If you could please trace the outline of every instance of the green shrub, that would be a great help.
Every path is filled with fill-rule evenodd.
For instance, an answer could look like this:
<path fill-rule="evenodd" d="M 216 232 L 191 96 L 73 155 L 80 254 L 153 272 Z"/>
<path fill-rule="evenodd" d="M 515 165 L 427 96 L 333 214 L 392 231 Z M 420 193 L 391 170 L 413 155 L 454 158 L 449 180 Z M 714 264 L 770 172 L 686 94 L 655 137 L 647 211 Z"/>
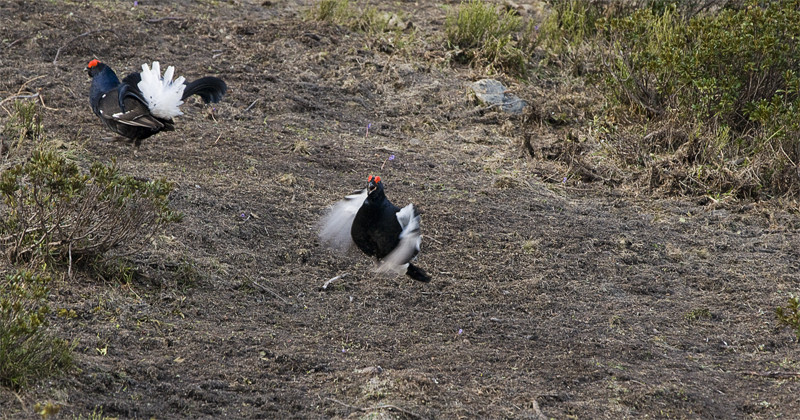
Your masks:
<path fill-rule="evenodd" d="M 799 342 L 800 340 L 800 296 L 791 295 L 789 299 L 786 307 L 778 307 L 776 310 L 776 315 L 779 325 L 788 326 L 792 328 L 797 336 Z"/>
<path fill-rule="evenodd" d="M 57 373 L 69 367 L 72 361 L 70 345 L 66 342 L 50 336 L 47 330 L 47 316 L 49 309 L 46 300 L 50 278 L 23 271 L 0 278 L 0 384 L 15 389 L 23 387 L 34 381 Z"/>
<path fill-rule="evenodd" d="M 15 101 L 12 107 L 13 111 L 4 125 L 0 134 L 0 151 L 6 151 L 12 148 L 19 148 L 25 139 L 40 140 L 43 136 L 44 132 L 40 114 L 36 102 L 30 101 Z"/>
<path fill-rule="evenodd" d="M 455 51 L 454 57 L 458 61 L 478 66 L 485 66 L 491 70 L 504 71 L 519 75 L 524 73 L 529 56 L 521 48 L 519 38 L 525 39 L 522 45 L 531 49 L 531 39 L 532 27 L 528 24 L 524 38 L 520 31 L 524 28 L 520 17 L 510 10 L 500 12 L 495 5 L 479 0 L 470 0 L 465 3 L 461 3 L 454 11 L 448 14 L 445 23 L 445 33 L 449 48 Z"/>
<path fill-rule="evenodd" d="M 541 25 L 541 36 L 543 46 L 552 53 L 560 54 L 568 49 L 572 49 L 593 38 L 597 31 L 596 25 L 600 17 L 600 12 L 595 5 L 588 0 L 557 0 L 553 2 L 551 10 Z"/>
<path fill-rule="evenodd" d="M 115 167 L 94 163 L 87 174 L 58 152 L 36 149 L 28 160 L 4 171 L 0 177 L 0 193 L 4 205 L 0 204 L 0 247 L 13 263 L 27 262 L 32 266 L 76 259 L 85 256 L 96 256 L 123 245 L 145 244 L 167 222 L 179 220 L 180 216 L 168 209 L 168 195 L 172 188 L 171 184 L 163 180 L 143 181 L 119 173 Z"/>
<path fill-rule="evenodd" d="M 714 13 L 685 17 L 673 7 L 640 9 L 628 16 L 602 21 L 602 35 L 607 43 L 603 66 L 609 99 L 627 113 L 635 113 L 649 119 L 679 121 L 681 131 L 692 134 L 692 139 L 682 151 L 683 164 L 703 166 L 704 175 L 694 171 L 685 171 L 690 178 L 681 182 L 694 185 L 708 193 L 729 193 L 739 196 L 758 196 L 797 191 L 799 182 L 794 174 L 800 153 L 797 140 L 800 103 L 797 72 L 800 66 L 800 0 L 777 2 L 749 2 L 746 7 L 721 9 Z"/>

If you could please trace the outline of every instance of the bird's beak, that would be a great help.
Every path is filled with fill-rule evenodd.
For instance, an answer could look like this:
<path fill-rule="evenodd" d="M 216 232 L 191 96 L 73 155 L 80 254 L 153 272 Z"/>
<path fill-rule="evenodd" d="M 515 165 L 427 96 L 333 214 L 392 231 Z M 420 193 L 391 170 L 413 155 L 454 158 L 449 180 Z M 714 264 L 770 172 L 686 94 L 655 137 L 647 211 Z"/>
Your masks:
<path fill-rule="evenodd" d="M 370 181 L 368 185 L 368 193 L 371 193 L 377 189 L 377 185 L 374 181 Z"/>

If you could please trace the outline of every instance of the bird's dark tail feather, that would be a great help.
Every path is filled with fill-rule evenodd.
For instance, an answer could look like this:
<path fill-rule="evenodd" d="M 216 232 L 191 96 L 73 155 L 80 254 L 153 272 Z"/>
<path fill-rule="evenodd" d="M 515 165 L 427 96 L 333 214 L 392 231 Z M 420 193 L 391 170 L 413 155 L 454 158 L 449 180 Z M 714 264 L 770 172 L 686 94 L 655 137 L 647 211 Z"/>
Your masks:
<path fill-rule="evenodd" d="M 216 77 L 207 76 L 187 84 L 183 93 L 182 100 L 187 98 L 192 95 L 197 95 L 201 97 L 205 103 L 215 103 L 220 101 L 227 90 L 227 86 L 224 81 Z"/>
<path fill-rule="evenodd" d="M 409 263 L 406 274 L 413 279 L 424 282 L 429 282 L 431 279 L 422 269 L 414 265 Z"/>

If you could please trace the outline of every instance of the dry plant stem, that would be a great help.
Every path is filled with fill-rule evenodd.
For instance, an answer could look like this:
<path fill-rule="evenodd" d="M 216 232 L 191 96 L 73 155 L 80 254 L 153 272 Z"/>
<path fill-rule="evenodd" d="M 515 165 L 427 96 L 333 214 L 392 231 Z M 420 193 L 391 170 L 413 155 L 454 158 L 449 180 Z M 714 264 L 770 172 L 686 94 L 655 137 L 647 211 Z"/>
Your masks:
<path fill-rule="evenodd" d="M 370 412 L 378 410 L 383 409 L 395 410 L 404 414 L 410 417 L 418 419 L 425 419 L 425 417 L 410 411 L 394 405 L 388 404 L 382 404 L 369 408 L 365 408 L 352 405 L 336 399 L 335 398 L 327 397 L 326 399 L 351 409 L 362 412 Z"/>
<path fill-rule="evenodd" d="M 258 98 L 254 100 L 243 112 L 246 112 L 250 110 L 260 99 L 261 98 Z"/>
<path fill-rule="evenodd" d="M 349 275 L 349 273 L 346 273 L 339 275 L 332 278 L 328 280 L 322 285 L 322 289 L 325 290 L 326 290 L 329 285 L 333 282 L 337 280 L 345 277 Z"/>
<path fill-rule="evenodd" d="M 800 377 L 800 372 L 793 372 L 771 371 L 764 372 L 748 371 L 744 371 L 740 373 L 748 375 L 764 377 L 775 378 L 795 378 Z"/>
<path fill-rule="evenodd" d="M 53 61 L 53 65 L 56 65 L 59 56 L 61 51 L 72 42 L 80 38 L 94 34 L 104 32 L 111 32 L 115 34 L 112 29 L 100 29 L 98 30 L 88 31 L 74 37 L 68 40 L 63 44 L 59 47 Z"/>
<path fill-rule="evenodd" d="M 187 19 L 183 17 L 179 17 L 169 16 L 168 17 L 164 17 L 155 19 L 151 19 L 146 21 L 145 22 L 149 24 L 156 23 L 164 21 L 182 21 Z"/>
<path fill-rule="evenodd" d="M 291 306 L 291 303 L 289 302 L 274 291 L 273 290 L 254 281 L 252 281 L 252 284 L 265 291 L 271 294 L 275 297 L 282 301 L 285 304 Z"/>

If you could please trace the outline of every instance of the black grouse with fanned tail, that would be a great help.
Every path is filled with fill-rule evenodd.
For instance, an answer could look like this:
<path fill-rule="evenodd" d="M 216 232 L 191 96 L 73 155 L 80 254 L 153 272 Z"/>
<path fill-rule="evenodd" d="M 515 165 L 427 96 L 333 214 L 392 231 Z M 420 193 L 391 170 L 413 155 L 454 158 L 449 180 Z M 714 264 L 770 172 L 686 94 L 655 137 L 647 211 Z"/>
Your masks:
<path fill-rule="evenodd" d="M 412 203 L 401 209 L 390 202 L 386 197 L 380 177 L 369 176 L 368 187 L 362 191 L 349 196 L 334 205 L 321 221 L 320 239 L 325 245 L 341 250 L 346 250 L 353 243 L 367 255 L 376 257 L 380 262 L 377 271 L 404 273 L 413 279 L 425 282 L 430 281 L 430 277 L 420 268 L 411 263 L 420 251 L 421 239 L 419 214 Z"/>
<path fill-rule="evenodd" d="M 93 111 L 109 129 L 131 141 L 138 147 L 142 140 L 162 131 L 174 131 L 174 123 L 172 118 L 182 114 L 179 107 L 188 96 L 197 95 L 206 103 L 219 102 L 228 90 L 224 81 L 216 77 L 205 77 L 186 84 L 183 77 L 173 80 L 174 68 L 170 65 L 162 77 L 159 62 L 153 62 L 152 69 L 145 64 L 141 73 L 135 72 L 125 77 L 121 83 L 113 70 L 105 64 L 93 59 L 86 68 L 92 80 L 90 95 L 90 101 Z"/>

